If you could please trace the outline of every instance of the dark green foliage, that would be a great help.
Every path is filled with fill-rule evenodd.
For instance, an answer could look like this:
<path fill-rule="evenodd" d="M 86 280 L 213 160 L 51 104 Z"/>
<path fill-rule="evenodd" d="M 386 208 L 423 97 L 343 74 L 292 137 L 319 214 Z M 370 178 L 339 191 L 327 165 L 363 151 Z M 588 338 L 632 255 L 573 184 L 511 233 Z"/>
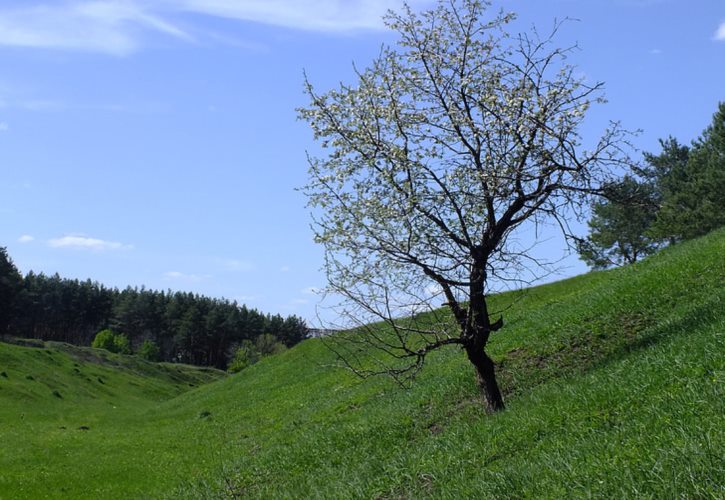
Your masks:
<path fill-rule="evenodd" d="M 639 173 L 656 187 L 658 205 L 662 203 L 664 198 L 671 196 L 685 185 L 687 177 L 686 173 L 690 150 L 688 146 L 680 144 L 676 138 L 670 137 L 665 140 L 659 140 L 662 151 L 656 155 L 652 153 L 645 152 L 644 157 L 646 165 Z"/>
<path fill-rule="evenodd" d="M 657 203 L 655 190 L 651 184 L 637 181 L 634 177 L 626 176 L 619 182 L 608 187 L 606 199 L 595 203 L 592 208 L 592 217 L 589 222 L 590 235 L 585 239 L 577 241 L 578 251 L 582 259 L 592 268 L 604 268 L 614 265 L 633 263 L 642 257 L 650 254 L 658 248 L 658 241 L 649 235 L 648 231 L 656 216 Z"/>
<path fill-rule="evenodd" d="M 713 117 L 712 123 L 693 144 L 683 168 L 681 161 L 660 175 L 662 179 L 663 202 L 656 221 L 655 230 L 660 236 L 674 240 L 687 240 L 703 235 L 725 224 L 725 103 L 721 103 Z M 682 158 L 683 154 L 672 148 L 663 150 L 659 158 Z"/>
<path fill-rule="evenodd" d="M 605 193 L 605 200 L 595 203 L 592 208 L 592 217 L 589 223 L 590 233 L 588 237 L 577 242 L 577 249 L 582 259 L 595 268 L 603 268 L 611 265 L 635 262 L 639 257 L 651 253 L 665 244 L 695 238 L 725 225 L 725 104 L 721 102 L 711 124 L 693 144 L 691 148 L 681 144 L 673 137 L 660 141 L 661 150 L 660 154 L 644 153 L 646 167 L 633 169 L 642 180 L 627 176 Z"/>
<path fill-rule="evenodd" d="M 158 349 L 155 359 L 211 366 L 225 370 L 236 345 L 246 339 L 253 341 L 264 333 L 272 334 L 288 347 L 307 337 L 308 330 L 304 321 L 297 317 L 265 314 L 230 301 L 181 292 L 163 292 L 128 287 L 124 290 L 110 289 L 96 282 L 64 279 L 57 274 L 50 276 L 31 272 L 23 279 L 3 248 L 0 257 L 0 336 L 7 330 L 15 337 L 30 338 L 66 342 L 78 345 L 90 345 L 99 331 L 108 329 L 124 333 L 128 342 L 119 339 L 120 345 L 105 344 L 99 347 L 112 351 L 131 352 L 131 346 L 141 346 L 146 339 L 154 342 Z"/>
<path fill-rule="evenodd" d="M 16 313 L 19 298 L 22 288 L 22 277 L 7 252 L 5 247 L 0 247 L 0 336 L 6 333 L 10 323 Z"/>

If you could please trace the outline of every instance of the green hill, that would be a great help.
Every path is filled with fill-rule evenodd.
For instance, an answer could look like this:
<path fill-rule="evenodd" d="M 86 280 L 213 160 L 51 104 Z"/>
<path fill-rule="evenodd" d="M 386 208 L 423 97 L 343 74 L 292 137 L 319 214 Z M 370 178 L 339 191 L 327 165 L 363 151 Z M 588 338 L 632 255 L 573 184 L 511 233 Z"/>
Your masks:
<path fill-rule="evenodd" d="M 108 355 L 107 362 L 83 358 L 97 352 L 50 344 L 43 349 L 0 344 L 0 484 L 0 498 L 178 498 L 246 496 L 268 498 L 353 498 L 652 497 L 722 498 L 725 492 L 725 230 L 668 249 L 652 258 L 626 268 L 587 275 L 494 298 L 496 309 L 512 304 L 506 315 L 506 326 L 491 340 L 490 351 L 497 362 L 508 410 L 489 418 L 481 412 L 471 369 L 462 352 L 455 349 L 436 353 L 411 390 L 403 390 L 384 378 L 362 381 L 335 367 L 335 358 L 320 340 L 310 340 L 221 381 L 214 372 L 173 365 L 150 365 L 128 357 Z"/>

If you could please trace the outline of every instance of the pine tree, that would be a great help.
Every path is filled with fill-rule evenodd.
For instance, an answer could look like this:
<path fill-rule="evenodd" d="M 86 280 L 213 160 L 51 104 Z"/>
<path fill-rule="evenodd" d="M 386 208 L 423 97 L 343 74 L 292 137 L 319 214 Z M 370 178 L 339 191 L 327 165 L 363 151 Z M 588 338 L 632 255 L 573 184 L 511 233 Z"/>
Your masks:
<path fill-rule="evenodd" d="M 577 249 L 582 259 L 592 268 L 605 268 L 613 265 L 632 264 L 642 257 L 653 253 L 658 247 L 658 240 L 649 234 L 650 228 L 655 219 L 657 207 L 655 188 L 650 184 L 638 181 L 632 177 L 626 175 L 621 182 L 611 185 L 607 190 L 607 199 L 593 203 L 592 217 L 588 223 L 590 232 L 586 239 L 578 241 Z"/>
<path fill-rule="evenodd" d="M 7 333 L 9 325 L 15 318 L 17 311 L 18 301 L 22 288 L 22 277 L 7 252 L 5 247 L 0 247 L 0 335 Z"/>
<path fill-rule="evenodd" d="M 711 123 L 699 139 L 695 141 L 689 153 L 685 167 L 673 169 L 663 177 L 663 202 L 655 224 L 656 233 L 674 240 L 686 240 L 702 235 L 725 224 L 725 103 L 720 103 Z"/>

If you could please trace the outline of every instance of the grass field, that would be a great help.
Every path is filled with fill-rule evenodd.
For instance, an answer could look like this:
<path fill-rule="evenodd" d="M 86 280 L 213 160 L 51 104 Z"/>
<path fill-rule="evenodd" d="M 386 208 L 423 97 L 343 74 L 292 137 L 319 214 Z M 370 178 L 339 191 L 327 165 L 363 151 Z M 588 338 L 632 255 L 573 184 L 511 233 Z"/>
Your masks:
<path fill-rule="evenodd" d="M 335 367 L 334 356 L 317 340 L 310 340 L 228 378 L 215 371 L 175 365 L 156 365 L 124 357 L 61 345 L 39 348 L 0 344 L 0 498 L 208 498 L 243 496 L 267 498 L 455 498 L 558 497 L 724 498 L 725 486 L 725 230 L 670 249 L 628 268 L 586 275 L 529 290 L 494 297 L 495 309 L 515 303 L 506 314 L 506 326 L 491 340 L 490 351 L 497 362 L 508 410 L 491 418 L 482 414 L 471 370 L 463 354 L 455 348 L 435 354 L 412 388 L 404 391 L 385 378 L 362 381 Z"/>

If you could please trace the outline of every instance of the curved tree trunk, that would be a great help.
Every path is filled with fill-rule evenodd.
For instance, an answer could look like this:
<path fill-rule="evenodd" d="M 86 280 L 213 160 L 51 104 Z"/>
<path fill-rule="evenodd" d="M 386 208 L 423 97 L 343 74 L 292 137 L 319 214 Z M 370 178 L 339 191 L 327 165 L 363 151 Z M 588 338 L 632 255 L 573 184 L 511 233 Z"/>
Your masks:
<path fill-rule="evenodd" d="M 483 349 L 467 348 L 466 350 L 469 360 L 473 364 L 476 374 L 476 379 L 480 390 L 486 413 L 490 414 L 506 409 L 503 400 L 495 375 L 495 367 L 493 362 Z"/>
<path fill-rule="evenodd" d="M 474 264 L 471 270 L 471 280 L 468 324 L 464 327 L 463 336 L 468 338 L 464 345 L 469 359 L 476 371 L 476 378 L 484 404 L 486 413 L 491 414 L 504 409 L 504 402 L 496 380 L 494 363 L 484 350 L 491 333 L 501 328 L 503 324 L 502 318 L 492 324 L 490 320 L 486 296 L 484 292 L 486 279 L 486 257 L 474 254 Z"/>

